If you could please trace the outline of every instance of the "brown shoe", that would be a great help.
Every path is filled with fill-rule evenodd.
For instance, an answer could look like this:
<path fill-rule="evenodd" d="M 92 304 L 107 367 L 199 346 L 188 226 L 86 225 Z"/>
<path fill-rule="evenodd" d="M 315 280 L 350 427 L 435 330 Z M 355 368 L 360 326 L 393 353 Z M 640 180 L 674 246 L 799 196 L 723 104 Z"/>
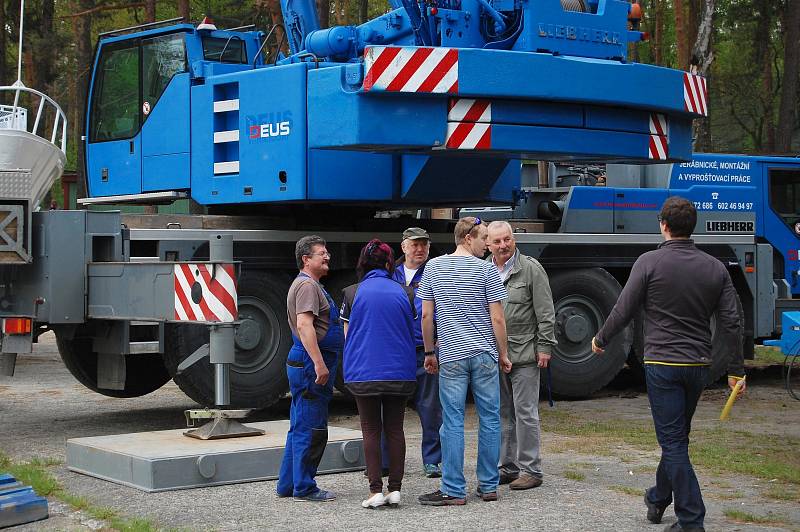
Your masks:
<path fill-rule="evenodd" d="M 541 486 L 543 482 L 542 478 L 527 474 L 523 473 L 517 479 L 510 483 L 509 488 L 512 490 L 524 490 L 534 488 Z"/>
<path fill-rule="evenodd" d="M 498 500 L 498 495 L 496 491 L 491 492 L 487 493 L 483 493 L 479 486 L 476 490 L 476 495 L 481 498 L 485 502 L 492 502 Z"/>
<path fill-rule="evenodd" d="M 508 484 L 514 481 L 518 478 L 518 474 L 514 473 L 515 474 L 507 473 L 501 471 L 499 474 L 499 480 L 498 484 L 503 485 Z"/>

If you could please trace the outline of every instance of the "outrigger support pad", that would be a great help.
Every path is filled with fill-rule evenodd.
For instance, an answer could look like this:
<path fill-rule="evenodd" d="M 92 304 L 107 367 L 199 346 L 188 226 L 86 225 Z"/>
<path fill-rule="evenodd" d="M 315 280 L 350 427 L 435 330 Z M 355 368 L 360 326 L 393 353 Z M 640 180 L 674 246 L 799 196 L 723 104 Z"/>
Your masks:
<path fill-rule="evenodd" d="M 252 410 L 248 409 L 229 410 L 215 409 L 195 409 L 184 411 L 188 427 L 194 429 L 184 432 L 184 436 L 205 440 L 265 435 L 264 430 L 246 426 L 237 420 L 246 418 Z M 198 428 L 196 422 L 201 419 L 207 419 L 211 421 Z"/>

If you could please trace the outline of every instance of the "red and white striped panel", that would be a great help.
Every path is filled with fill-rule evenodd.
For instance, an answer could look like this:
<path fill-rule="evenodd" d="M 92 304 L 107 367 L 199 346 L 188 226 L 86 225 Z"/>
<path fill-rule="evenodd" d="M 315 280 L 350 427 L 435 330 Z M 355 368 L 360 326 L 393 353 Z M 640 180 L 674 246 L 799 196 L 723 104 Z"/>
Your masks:
<path fill-rule="evenodd" d="M 708 116 L 707 98 L 707 83 L 705 78 L 698 75 L 684 72 L 684 101 L 685 109 L 689 112 L 704 116 Z"/>
<path fill-rule="evenodd" d="M 468 122 L 448 122 L 447 136 L 445 144 L 446 149 L 474 150 L 491 149 L 491 124 L 486 123 Z"/>
<path fill-rule="evenodd" d="M 666 160 L 668 157 L 668 141 L 669 123 L 666 115 L 658 113 L 651 113 L 649 119 L 649 147 L 648 154 L 650 159 L 657 160 Z"/>
<path fill-rule="evenodd" d="M 409 92 L 417 93 L 458 93 L 458 50 L 449 48 L 405 47 L 390 47 L 375 46 L 365 48 L 365 78 L 363 86 L 365 91 Z"/>
<path fill-rule="evenodd" d="M 485 99 L 451 98 L 449 102 L 447 135 L 445 145 L 446 149 L 477 150 L 491 148 L 491 102 Z"/>
<path fill-rule="evenodd" d="M 234 265 L 229 264 L 175 264 L 174 269 L 174 306 L 175 312 L 174 319 L 178 321 L 228 322 L 234 321 L 238 318 L 237 291 Z"/>
<path fill-rule="evenodd" d="M 491 123 L 491 104 L 490 100 L 482 99 L 456 98 L 450 98 L 449 103 L 448 122 L 472 122 Z"/>

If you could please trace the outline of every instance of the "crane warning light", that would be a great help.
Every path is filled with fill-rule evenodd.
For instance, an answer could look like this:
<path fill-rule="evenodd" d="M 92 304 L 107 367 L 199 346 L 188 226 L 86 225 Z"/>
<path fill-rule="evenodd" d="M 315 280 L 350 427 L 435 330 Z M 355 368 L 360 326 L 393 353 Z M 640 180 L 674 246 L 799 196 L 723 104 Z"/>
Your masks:
<path fill-rule="evenodd" d="M 633 22 L 637 22 L 642 19 L 643 11 L 641 5 L 637 3 L 631 3 L 629 11 L 628 20 Z"/>
<path fill-rule="evenodd" d="M 214 30 L 218 30 L 211 18 L 205 15 L 201 23 L 197 26 L 197 30 L 207 30 L 211 31 Z"/>

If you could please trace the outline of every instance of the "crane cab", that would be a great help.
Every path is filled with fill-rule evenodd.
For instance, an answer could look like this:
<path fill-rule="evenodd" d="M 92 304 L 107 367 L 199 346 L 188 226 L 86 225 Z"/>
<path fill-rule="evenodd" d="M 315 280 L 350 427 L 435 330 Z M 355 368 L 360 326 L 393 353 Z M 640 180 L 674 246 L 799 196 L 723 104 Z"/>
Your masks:
<path fill-rule="evenodd" d="M 162 28 L 146 29 L 133 35 L 120 32 L 101 35 L 96 51 L 87 104 L 85 137 L 87 186 L 88 196 L 135 196 L 167 191 L 176 192 L 188 191 L 191 185 L 190 138 L 191 86 L 202 82 L 206 76 L 230 73 L 252 68 L 262 60 L 256 57 L 259 47 L 259 32 L 234 32 L 198 29 L 186 23 Z"/>

